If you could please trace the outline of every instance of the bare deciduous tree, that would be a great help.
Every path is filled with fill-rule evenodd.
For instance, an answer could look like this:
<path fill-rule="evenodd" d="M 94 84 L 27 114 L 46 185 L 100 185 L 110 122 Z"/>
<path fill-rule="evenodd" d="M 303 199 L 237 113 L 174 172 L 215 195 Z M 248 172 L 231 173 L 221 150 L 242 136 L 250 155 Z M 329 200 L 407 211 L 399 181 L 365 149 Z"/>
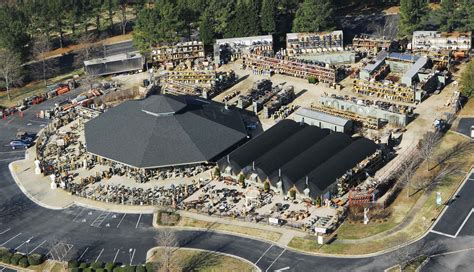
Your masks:
<path fill-rule="evenodd" d="M 172 258 L 176 249 L 177 251 L 178 243 L 176 237 L 174 233 L 171 229 L 162 229 L 155 239 L 157 243 L 162 249 L 162 253 L 160 257 L 162 271 L 170 272 L 172 269 L 176 269 L 179 267 L 176 267 L 178 264 L 172 262 Z"/>
<path fill-rule="evenodd" d="M 78 53 L 84 58 L 82 59 L 86 60 L 90 59 L 91 55 L 92 47 L 94 46 L 93 42 L 95 41 L 95 36 L 93 33 L 89 32 L 87 33 L 85 33 L 79 37 L 78 42 L 82 47 L 82 50 Z"/>
<path fill-rule="evenodd" d="M 403 162 L 398 173 L 398 179 L 397 186 L 400 188 L 406 188 L 408 198 L 410 195 L 410 190 L 409 190 L 412 185 L 413 178 L 417 168 L 420 161 L 418 154 L 415 154 L 414 156 Z"/>
<path fill-rule="evenodd" d="M 0 77 L 4 83 L 7 93 L 8 99 L 11 100 L 10 87 L 17 83 L 21 80 L 21 65 L 19 55 L 6 49 L 0 48 Z"/>
<path fill-rule="evenodd" d="M 94 67 L 88 67 L 86 71 L 86 74 L 83 80 L 84 80 L 84 85 L 89 85 L 90 89 L 92 89 L 94 84 L 95 83 L 96 83 L 99 77 L 99 69 Z"/>
<path fill-rule="evenodd" d="M 119 6 L 120 12 L 118 13 L 121 23 L 122 34 L 125 35 L 126 33 L 126 29 L 128 22 L 127 14 L 126 14 L 128 2 L 128 0 L 120 0 L 119 2 Z"/>
<path fill-rule="evenodd" d="M 421 141 L 418 147 L 420 154 L 423 158 L 425 158 L 427 166 L 427 171 L 431 171 L 430 163 L 436 147 L 438 144 L 441 138 L 441 133 L 437 132 L 428 132 Z"/>
<path fill-rule="evenodd" d="M 35 58 L 41 62 L 42 72 L 42 78 L 44 82 L 44 85 L 47 86 L 47 75 L 46 75 L 49 69 L 52 68 L 48 63 L 47 60 L 46 53 L 50 51 L 51 49 L 51 44 L 47 35 L 43 33 L 37 37 L 37 38 L 34 43 L 33 48 L 33 54 Z"/>

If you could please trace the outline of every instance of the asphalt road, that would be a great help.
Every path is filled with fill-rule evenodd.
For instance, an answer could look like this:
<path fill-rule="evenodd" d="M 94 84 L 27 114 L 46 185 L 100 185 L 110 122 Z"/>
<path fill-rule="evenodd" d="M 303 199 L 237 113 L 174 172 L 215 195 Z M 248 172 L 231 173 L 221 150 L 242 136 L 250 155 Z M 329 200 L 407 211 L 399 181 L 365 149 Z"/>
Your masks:
<path fill-rule="evenodd" d="M 471 137 L 471 126 L 474 126 L 474 118 L 461 118 L 458 125 L 457 131 L 462 134 L 467 135 L 465 136 Z"/>
<path fill-rule="evenodd" d="M 18 129 L 25 129 L 31 132 L 37 132 L 46 122 L 35 117 L 38 110 L 51 107 L 55 101 L 50 100 L 26 110 L 23 118 L 16 116 L 0 121 L 0 245 L 23 252 L 39 252 L 55 258 L 68 259 L 76 259 L 89 262 L 98 261 L 106 262 L 111 261 L 136 264 L 144 262 L 147 250 L 157 244 L 154 240 L 159 231 L 152 227 L 152 214 L 133 214 L 110 213 L 78 207 L 74 207 L 59 211 L 49 210 L 36 205 L 25 196 L 16 185 L 9 173 L 8 164 L 12 161 L 23 157 L 23 151 L 11 151 L 7 145 Z M 421 254 L 434 255 L 423 271 L 447 271 L 446 267 L 461 270 L 470 266 L 473 262 L 471 249 L 474 241 L 474 221 L 471 217 L 462 219 L 463 225 L 453 221 L 452 217 L 466 217 L 472 208 L 473 203 L 468 196 L 473 194 L 474 187 L 470 183 L 458 194 L 462 197 L 456 198 L 434 229 L 441 230 L 449 229 L 453 223 L 458 235 L 453 237 L 437 233 L 430 233 L 421 240 L 401 249 L 375 257 L 365 258 L 338 258 L 314 256 L 299 253 L 257 240 L 206 231 L 176 231 L 180 246 L 204 249 L 231 254 L 244 258 L 255 264 L 263 271 L 273 271 L 281 269 L 286 271 L 380 271 Z M 82 90 L 78 89 L 66 95 L 73 97 Z M 59 245 L 60 250 L 51 251 L 53 245 Z"/>

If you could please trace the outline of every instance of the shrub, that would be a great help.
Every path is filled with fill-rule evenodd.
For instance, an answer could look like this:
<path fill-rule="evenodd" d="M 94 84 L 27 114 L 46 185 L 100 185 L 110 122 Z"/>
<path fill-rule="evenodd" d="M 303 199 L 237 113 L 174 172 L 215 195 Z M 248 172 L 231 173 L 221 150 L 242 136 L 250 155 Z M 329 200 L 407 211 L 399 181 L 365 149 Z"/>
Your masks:
<path fill-rule="evenodd" d="M 245 189 L 245 176 L 242 174 L 240 174 L 239 177 L 239 183 L 243 189 L 244 187 Z"/>
<path fill-rule="evenodd" d="M 89 267 L 89 264 L 83 262 L 81 263 L 80 264 L 79 268 L 83 269 Z"/>
<path fill-rule="evenodd" d="M 113 270 L 113 272 L 122 272 L 125 270 L 121 267 L 115 267 Z"/>
<path fill-rule="evenodd" d="M 10 261 L 11 257 L 12 259 L 13 254 L 9 252 L 5 253 L 1 258 L 1 262 L 8 264 L 12 263 Z"/>
<path fill-rule="evenodd" d="M 221 176 L 220 170 L 217 166 L 214 171 L 214 176 L 218 178 Z"/>
<path fill-rule="evenodd" d="M 90 267 L 82 269 L 82 272 L 91 272 L 95 271 L 91 268 Z"/>
<path fill-rule="evenodd" d="M 14 265 L 18 265 L 18 264 L 20 260 L 23 256 L 23 255 L 16 253 L 10 258 L 10 263 Z"/>
<path fill-rule="evenodd" d="M 68 263 L 68 268 L 78 268 L 79 266 L 79 262 L 76 260 L 70 260 Z"/>
<path fill-rule="evenodd" d="M 18 264 L 20 267 L 25 268 L 29 266 L 29 263 L 27 257 L 23 257 L 19 260 Z"/>
<path fill-rule="evenodd" d="M 292 189 L 289 191 L 289 192 L 291 199 L 295 199 L 296 197 L 296 190 Z"/>
<path fill-rule="evenodd" d="M 267 181 L 265 181 L 264 184 L 264 191 L 267 192 L 270 190 L 270 183 Z"/>
<path fill-rule="evenodd" d="M 105 272 L 105 269 L 103 268 L 97 268 L 93 270 L 96 272 Z"/>
<path fill-rule="evenodd" d="M 146 271 L 148 272 L 152 272 L 156 271 L 155 267 L 155 263 L 149 262 L 147 262 L 145 266 L 146 267 Z"/>
<path fill-rule="evenodd" d="M 123 270 L 125 272 L 135 272 L 136 270 L 136 266 L 130 265 L 126 265 Z"/>
<path fill-rule="evenodd" d="M 105 264 L 105 270 L 106 268 L 109 272 L 113 271 L 113 269 L 115 266 L 115 264 L 111 262 L 109 262 Z"/>
<path fill-rule="evenodd" d="M 75 267 L 74 268 L 70 268 L 69 271 L 72 272 L 80 272 L 81 270 L 79 268 Z"/>
<path fill-rule="evenodd" d="M 103 268 L 103 263 L 101 262 L 95 262 L 93 263 L 92 263 L 90 267 L 94 269 Z"/>
<path fill-rule="evenodd" d="M 147 271 L 145 267 L 146 266 L 140 265 L 136 266 L 136 267 L 135 271 L 138 272 L 145 272 Z"/>
<path fill-rule="evenodd" d="M 4 256 L 5 254 L 9 253 L 9 250 L 6 248 L 0 247 L 0 257 Z"/>
<path fill-rule="evenodd" d="M 315 77 L 312 76 L 308 77 L 308 83 L 312 84 L 316 84 L 318 81 L 319 80 Z"/>
<path fill-rule="evenodd" d="M 42 263 L 43 261 L 43 255 L 35 253 L 28 255 L 28 261 L 30 265 L 38 265 Z"/>

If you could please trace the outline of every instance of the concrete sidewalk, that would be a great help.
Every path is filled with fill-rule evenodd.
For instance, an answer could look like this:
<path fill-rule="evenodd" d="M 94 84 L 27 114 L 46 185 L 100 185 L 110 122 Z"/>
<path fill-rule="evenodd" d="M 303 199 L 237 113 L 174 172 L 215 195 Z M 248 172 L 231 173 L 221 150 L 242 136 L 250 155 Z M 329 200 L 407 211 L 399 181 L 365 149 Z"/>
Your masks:
<path fill-rule="evenodd" d="M 38 205 L 48 209 L 58 210 L 65 209 L 74 205 L 99 210 L 103 210 L 118 213 L 143 214 L 151 214 L 156 212 L 157 208 L 153 206 L 141 206 L 121 205 L 97 201 L 73 195 L 61 189 L 51 189 L 50 184 L 50 178 L 42 175 L 36 175 L 34 172 L 34 164 L 35 152 L 33 148 L 30 148 L 26 153 L 25 159 L 10 163 L 9 168 L 12 176 L 18 186 L 28 198 Z"/>

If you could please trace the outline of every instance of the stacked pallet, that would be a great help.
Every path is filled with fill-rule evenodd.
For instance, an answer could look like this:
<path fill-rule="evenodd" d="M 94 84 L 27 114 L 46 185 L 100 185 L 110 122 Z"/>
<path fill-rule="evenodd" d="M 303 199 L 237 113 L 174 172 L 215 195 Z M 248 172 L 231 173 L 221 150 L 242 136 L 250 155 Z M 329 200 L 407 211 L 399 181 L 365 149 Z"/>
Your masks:
<path fill-rule="evenodd" d="M 256 73 L 263 74 L 267 73 L 271 74 L 275 73 L 306 79 L 313 77 L 318 79 L 318 81 L 326 83 L 336 83 L 336 69 L 325 65 L 325 66 L 293 60 L 287 60 L 269 57 L 260 56 L 252 54 L 248 54 L 243 59 L 243 67 L 253 70 Z"/>
<path fill-rule="evenodd" d="M 415 103 L 415 90 L 410 87 L 406 87 L 399 84 L 395 84 L 387 81 L 383 82 L 370 81 L 358 79 L 355 79 L 353 91 L 357 93 L 382 99 L 408 103 Z"/>
<path fill-rule="evenodd" d="M 203 43 L 199 41 L 194 41 L 188 42 L 179 43 L 172 45 L 167 45 L 158 47 L 152 50 L 152 59 L 155 64 L 159 64 L 163 65 L 166 64 L 170 64 L 174 66 L 183 62 L 188 61 L 193 61 L 200 58 L 204 58 L 205 56 Z"/>
<path fill-rule="evenodd" d="M 371 129 L 379 129 L 380 125 L 378 119 L 373 117 L 363 116 L 353 112 L 337 109 L 319 104 L 311 104 L 311 109 L 328 114 L 340 117 L 345 119 L 349 119 L 353 121 L 361 124 L 365 127 Z"/>
<path fill-rule="evenodd" d="M 287 105 L 293 101 L 295 97 L 294 88 L 294 87 L 290 85 L 285 87 L 268 101 L 264 104 L 263 109 L 263 114 L 265 118 L 269 118 L 283 106 Z"/>
<path fill-rule="evenodd" d="M 360 35 L 362 36 L 358 36 L 354 37 L 352 45 L 354 49 L 361 51 L 364 51 L 377 52 L 381 50 L 390 51 L 391 47 L 392 47 L 393 41 L 390 39 L 383 37 L 378 37 L 367 35 Z"/>
<path fill-rule="evenodd" d="M 317 51 L 322 51 L 330 49 L 343 50 L 343 32 L 339 30 L 340 31 L 327 32 L 305 33 L 287 33 L 287 42 L 286 53 L 291 56 L 310 53 L 314 53 Z"/>
<path fill-rule="evenodd" d="M 202 91 L 208 91 L 213 90 L 216 79 L 216 74 L 214 70 L 177 70 L 173 71 L 169 71 L 166 76 L 162 77 L 161 82 L 162 87 L 165 92 L 184 94 L 193 95 L 202 95 Z"/>

